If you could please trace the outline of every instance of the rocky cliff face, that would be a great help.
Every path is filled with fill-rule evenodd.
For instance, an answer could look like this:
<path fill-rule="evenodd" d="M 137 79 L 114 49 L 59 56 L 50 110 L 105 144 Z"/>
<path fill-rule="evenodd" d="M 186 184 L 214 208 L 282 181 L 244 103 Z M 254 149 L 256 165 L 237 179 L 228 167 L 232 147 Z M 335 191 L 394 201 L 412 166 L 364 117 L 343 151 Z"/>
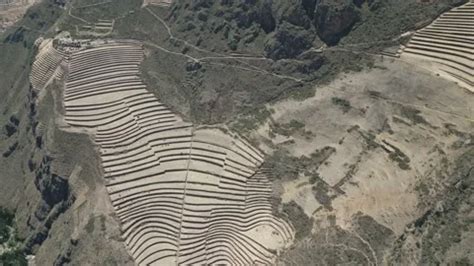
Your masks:
<path fill-rule="evenodd" d="M 60 96 L 57 84 L 53 84 L 39 93 L 30 86 L 29 77 L 33 61 L 37 52 L 34 44 L 41 32 L 46 32 L 56 20 L 62 11 L 55 0 L 45 0 L 31 8 L 20 22 L 17 29 L 10 29 L 0 37 L 0 139 L 0 207 L 6 208 L 15 214 L 14 224 L 23 247 L 19 250 L 19 255 L 35 254 L 37 265 L 61 265 L 67 262 L 101 265 L 106 260 L 113 264 L 125 265 L 130 264 L 127 254 L 119 238 L 120 234 L 114 218 L 109 216 L 106 208 L 107 198 L 98 198 L 103 193 L 95 192 L 104 186 L 96 186 L 100 181 L 100 172 L 95 164 L 93 147 L 88 139 L 80 134 L 68 134 L 58 129 L 55 115 L 61 107 L 54 102 Z M 81 168 L 76 169 L 75 164 L 80 160 L 85 160 Z M 99 224 L 96 230 L 90 226 L 85 230 L 86 224 Z M 99 256 L 88 256 L 102 249 Z M 81 252 L 75 252 L 79 248 Z"/>
<path fill-rule="evenodd" d="M 14 180 L 20 185 L 23 179 L 22 186 L 26 188 L 23 192 L 18 191 L 18 186 L 13 192 L 14 198 L 18 198 L 18 202 L 10 201 L 11 207 L 23 209 L 17 217 L 17 221 L 21 237 L 25 238 L 25 253 L 29 254 L 34 253 L 41 244 L 45 241 L 54 222 L 75 200 L 67 178 L 57 174 L 57 168 L 51 164 L 55 159 L 50 154 L 48 145 L 46 145 L 48 129 L 45 129 L 45 116 L 39 117 L 38 95 L 30 86 L 24 101 L 16 115 L 12 115 L 5 124 L 3 133 L 7 143 L 11 143 L 3 154 L 2 164 L 10 168 L 7 172 L 24 175 L 22 179 Z M 9 185 L 13 185 L 13 180 L 3 180 Z M 53 105 L 46 108 L 53 111 Z"/>
<path fill-rule="evenodd" d="M 232 50 L 239 48 L 247 48 L 260 50 L 264 48 L 265 54 L 272 59 L 292 58 L 311 47 L 315 41 L 319 38 L 329 45 L 335 45 L 351 28 L 359 19 L 359 9 L 363 3 L 354 4 L 351 0 L 340 1 L 292 0 L 277 0 L 273 1 L 265 0 L 235 1 L 230 0 L 216 1 L 192 1 L 180 0 L 175 3 L 168 20 L 177 27 L 178 31 L 189 37 L 188 33 L 197 31 L 206 32 L 213 35 L 226 42 L 228 48 Z M 198 39 L 197 44 L 205 43 L 204 39 Z"/>
<path fill-rule="evenodd" d="M 3 199 L 9 208 L 18 210 L 15 221 L 21 238 L 25 239 L 23 251 L 27 254 L 35 253 L 39 246 L 49 237 L 50 229 L 56 220 L 70 205 L 74 200 L 67 178 L 57 175 L 51 164 L 54 159 L 48 155 L 47 146 L 43 144 L 44 138 L 43 131 L 38 129 L 39 122 L 37 115 L 36 97 L 25 97 L 26 101 L 19 110 L 19 114 L 12 116 L 4 126 L 4 130 L 2 138 L 6 138 L 5 142 L 9 147 L 0 160 L 0 165 L 9 169 L 2 169 L 0 176 L 2 183 L 11 191 L 2 191 L 3 194 L 11 198 Z M 9 143 L 15 143 L 14 149 Z"/>
<path fill-rule="evenodd" d="M 363 1 L 337 0 L 338 1 L 330 0 L 320 0 L 314 12 L 314 18 L 313 22 L 316 29 L 317 29 L 318 35 L 326 44 L 331 45 L 337 44 L 341 38 L 348 34 L 356 22 L 360 21 L 360 14 L 358 9 L 362 6 Z"/>
<path fill-rule="evenodd" d="M 27 239 L 25 245 L 25 252 L 30 253 L 40 246 L 46 238 L 47 238 L 52 225 L 58 217 L 68 209 L 74 201 L 75 199 L 70 188 L 67 178 L 58 175 L 52 172 L 51 165 L 53 158 L 46 155 L 41 161 L 39 166 L 35 171 L 35 186 L 41 197 L 33 214 L 28 218 L 27 223 L 32 232 Z"/>
<path fill-rule="evenodd" d="M 462 3 L 467 0 L 444 0 L 432 5 L 422 4 L 415 0 L 401 2 L 394 0 L 387 1 L 373 0 L 255 0 L 237 1 L 233 0 L 205 1 L 178 0 L 174 3 L 168 19 L 169 23 L 181 36 L 194 41 L 196 45 L 217 50 L 238 50 L 259 53 L 263 51 L 266 56 L 275 60 L 289 58 L 294 58 L 311 47 L 318 47 L 323 43 L 329 46 L 335 46 L 356 27 L 363 25 L 364 34 L 357 31 L 357 35 L 370 35 L 368 36 L 356 36 L 353 40 L 366 39 L 375 41 L 383 39 L 390 39 L 407 30 L 413 29 L 417 22 L 429 20 L 448 8 Z M 399 15 L 409 13 L 410 17 L 405 20 L 400 20 Z M 378 31 L 382 25 L 386 28 L 386 32 Z"/>

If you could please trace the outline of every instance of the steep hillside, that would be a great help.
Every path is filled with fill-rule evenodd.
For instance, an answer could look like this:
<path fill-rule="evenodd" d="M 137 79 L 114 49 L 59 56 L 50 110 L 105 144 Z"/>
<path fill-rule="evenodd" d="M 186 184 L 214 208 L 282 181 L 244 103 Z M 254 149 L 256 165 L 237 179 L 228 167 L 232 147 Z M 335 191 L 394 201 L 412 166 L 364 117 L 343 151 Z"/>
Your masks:
<path fill-rule="evenodd" d="M 158 88 L 163 101 L 183 113 L 192 120 L 199 123 L 229 123 L 243 131 L 253 127 L 263 117 L 269 116 L 263 104 L 291 97 L 304 98 L 312 95 L 314 85 L 331 81 L 338 73 L 371 68 L 373 59 L 365 53 L 380 51 L 387 47 L 400 45 L 399 35 L 419 27 L 437 16 L 442 12 L 465 1 L 439 1 L 435 4 L 424 4 L 414 0 L 406 1 L 243 1 L 189 1 L 181 0 L 175 2 L 169 11 L 151 6 L 143 16 L 153 15 L 156 24 L 164 28 L 157 30 L 161 37 L 139 36 L 146 39 L 153 38 L 154 43 L 190 57 L 180 57 L 176 55 L 166 55 L 161 51 L 151 52 L 144 66 L 144 72 L 150 85 Z M 184 67 L 191 58 L 199 59 L 195 67 Z M 221 56 L 240 56 L 240 58 L 217 59 Z M 134 28 L 147 31 L 146 26 L 138 26 Z M 157 73 L 163 74 L 167 77 L 156 78 Z M 168 63 L 157 65 L 152 62 L 164 62 Z M 167 65 L 163 70 L 159 65 Z M 405 14 L 401 20 L 399 14 Z M 243 82 L 242 86 L 235 85 Z"/>
<path fill-rule="evenodd" d="M 472 215 L 472 190 L 470 185 L 474 115 L 470 102 L 474 101 L 474 95 L 453 83 L 433 74 L 429 70 L 415 67 L 400 60 L 375 61 L 376 68 L 359 73 L 342 75 L 335 81 L 317 91 L 315 96 L 302 101 L 286 100 L 270 106 L 271 118 L 253 134 L 262 149 L 271 154 L 267 160 L 273 176 L 275 203 L 283 214 L 300 227 L 303 236 L 314 233 L 304 238 L 281 258 L 283 264 L 300 265 L 325 260 L 327 264 L 342 263 L 356 260 L 360 263 L 387 264 L 412 264 L 453 263 L 463 258 L 470 259 L 472 234 L 469 220 Z M 465 245 L 455 244 L 462 240 Z"/>
<path fill-rule="evenodd" d="M 234 50 L 254 52 L 260 54 L 264 51 L 265 55 L 273 59 L 293 58 L 312 47 L 318 48 L 323 43 L 329 46 L 337 45 L 343 38 L 343 44 L 351 44 L 384 41 L 390 41 L 403 33 L 417 28 L 429 22 L 441 13 L 468 1 L 464 0 L 451 0 L 437 1 L 433 4 L 415 0 L 404 1 L 352 0 L 322 1 L 312 0 L 270 1 L 259 0 L 249 1 L 197 1 L 177 0 L 173 5 L 167 20 L 178 36 L 187 39 L 191 43 L 210 50 Z M 402 13 L 405 19 L 399 19 Z"/>
<path fill-rule="evenodd" d="M 42 66 L 32 65 L 38 51 L 35 41 L 41 36 L 48 36 L 52 26 L 63 12 L 54 1 L 44 1 L 29 10 L 23 19 L 1 36 L 0 55 L 1 80 L 0 89 L 1 100 L 0 167 L 1 192 L 0 197 L 1 205 L 14 213 L 14 227 L 21 242 L 18 253 L 23 259 L 17 263 L 24 263 L 24 256 L 30 254 L 35 254 L 38 265 L 46 265 L 61 264 L 75 258 L 75 260 L 101 264 L 105 261 L 125 263 L 128 259 L 119 239 L 119 231 L 114 220 L 103 206 L 109 201 L 101 192 L 100 171 L 93 160 L 95 153 L 89 139 L 85 135 L 68 133 L 61 130 L 55 121 L 55 115 L 62 106 L 56 104 L 60 95 L 55 84 L 51 84 L 40 93 L 30 82 L 30 74 Z M 101 258 L 87 255 L 105 247 L 109 247 Z M 98 224 L 92 239 L 89 235 L 94 232 L 94 223 Z M 75 253 L 76 248 L 87 252 Z M 117 250 L 116 254 L 107 250 Z M 113 243 L 120 243 L 115 248 Z M 113 224 L 105 228 L 105 224 Z"/>
<path fill-rule="evenodd" d="M 0 35 L 0 256 L 0 264 L 12 261 L 24 266 L 26 257 L 37 265 L 133 265 L 137 263 L 238 262 L 245 265 L 257 261 L 284 265 L 357 264 L 473 264 L 473 170 L 474 94 L 417 61 L 389 52 L 406 43 L 413 50 L 426 48 L 416 46 L 421 34 L 410 39 L 410 32 L 425 27 L 445 11 L 469 1 L 463 0 L 418 1 L 378 0 L 204 0 L 148 1 L 44 0 L 30 8 L 23 18 Z"/>
<path fill-rule="evenodd" d="M 37 2 L 37 0 L 0 0 L 0 33 L 4 32 L 6 29 L 14 24 L 23 17 L 29 7 Z"/>

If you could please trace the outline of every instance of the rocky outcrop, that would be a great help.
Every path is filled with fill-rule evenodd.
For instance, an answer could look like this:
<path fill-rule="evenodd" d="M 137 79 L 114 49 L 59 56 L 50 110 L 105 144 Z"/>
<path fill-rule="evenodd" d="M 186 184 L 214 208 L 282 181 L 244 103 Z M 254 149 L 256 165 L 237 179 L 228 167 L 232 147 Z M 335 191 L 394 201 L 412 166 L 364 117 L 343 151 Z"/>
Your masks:
<path fill-rule="evenodd" d="M 220 39 L 226 43 L 227 48 L 234 50 L 240 45 L 244 45 L 253 41 L 261 34 L 265 34 L 275 31 L 276 23 L 272 10 L 272 1 L 265 0 L 261 1 L 232 1 L 228 0 L 216 1 L 189 1 L 181 0 L 174 3 L 168 18 L 178 31 L 187 34 L 197 30 L 201 31 L 205 35 L 213 34 L 213 42 Z M 198 38 L 195 42 L 199 45 L 203 42 L 207 42 L 202 38 Z M 194 37 L 187 36 L 187 40 Z"/>
<path fill-rule="evenodd" d="M 293 58 L 309 47 L 313 46 L 320 47 L 321 41 L 330 46 L 336 45 L 347 35 L 347 42 L 375 42 L 384 39 L 391 39 L 413 28 L 416 24 L 437 16 L 444 10 L 467 0 L 440 0 L 438 5 L 426 5 L 413 1 L 400 2 L 395 0 L 386 1 L 376 0 L 252 0 L 238 1 L 232 0 L 204 1 L 177 0 L 173 5 L 168 19 L 178 36 L 206 49 L 215 51 L 229 49 L 251 54 L 260 54 L 263 50 L 266 55 L 272 59 Z M 401 20 L 398 14 L 407 14 L 413 12 L 407 19 Z M 356 28 L 355 34 L 349 34 Z"/>
<path fill-rule="evenodd" d="M 316 0 L 302 0 L 302 6 L 306 13 L 309 18 L 312 19 L 314 18 L 314 13 L 316 5 L 318 1 Z"/>
<path fill-rule="evenodd" d="M 279 26 L 277 30 L 267 41 L 264 48 L 266 56 L 275 60 L 286 58 L 293 58 L 297 56 L 312 46 L 312 42 L 314 38 L 310 33 L 306 31 L 302 28 L 286 22 L 284 22 Z"/>
<path fill-rule="evenodd" d="M 18 128 L 20 121 L 15 115 L 12 115 L 9 120 L 4 126 L 5 134 L 8 137 L 10 137 L 18 131 Z"/>
<path fill-rule="evenodd" d="M 357 7 L 361 8 L 362 6 L 366 1 L 367 0 L 353 0 L 353 2 Z"/>
<path fill-rule="evenodd" d="M 48 206 L 53 206 L 62 202 L 68 200 L 70 193 L 68 183 L 66 179 L 62 177 L 50 172 L 50 168 L 51 158 L 46 156 L 37 172 L 35 183 L 37 189 L 41 192 L 42 198 Z"/>
<path fill-rule="evenodd" d="M 307 30 L 311 27 L 311 20 L 309 16 L 311 12 L 303 6 L 303 2 L 300 0 L 286 0 L 284 1 L 275 1 L 273 5 L 274 5 L 274 12 L 277 19 L 279 23 L 287 23 L 291 24 L 295 26 L 301 27 Z M 311 3 L 309 3 L 307 8 L 311 8 Z"/>
<path fill-rule="evenodd" d="M 359 11 L 352 1 L 348 0 L 339 0 L 335 1 L 331 0 L 321 0 L 316 7 L 314 22 L 318 35 L 327 45 L 334 45 L 338 43 L 340 39 L 350 32 L 355 23 L 359 21 L 360 17 Z"/>
<path fill-rule="evenodd" d="M 308 75 L 315 72 L 327 62 L 327 58 L 326 58 L 320 54 L 313 52 L 308 52 L 301 55 L 296 58 L 298 60 L 279 60 L 275 62 L 272 66 L 272 70 L 278 73 L 283 73 L 287 72 L 296 75 L 300 74 L 304 75 Z"/>
<path fill-rule="evenodd" d="M 191 34 L 192 32 L 201 31 L 201 36 L 196 40 L 196 44 L 206 46 L 219 44 L 215 40 L 220 39 L 226 42 L 228 48 L 235 50 L 246 47 L 262 49 L 268 57 L 276 60 L 286 58 L 294 58 L 312 46 L 315 39 L 320 38 L 329 45 L 335 45 L 345 35 L 349 32 L 352 27 L 359 19 L 359 11 L 357 6 L 361 6 L 366 1 L 339 0 L 335 1 L 299 0 L 258 0 L 236 1 L 227 0 L 217 1 L 198 1 L 178 0 L 173 7 L 167 20 L 187 39 L 196 38 L 196 34 Z M 203 34 L 213 34 L 218 35 L 211 38 L 214 43 L 207 43 L 207 38 L 202 38 Z"/>
<path fill-rule="evenodd" d="M 34 145 L 32 156 L 28 162 L 28 168 L 34 175 L 34 185 L 40 196 L 32 210 L 27 220 L 27 226 L 29 230 L 27 237 L 24 243 L 25 248 L 24 250 L 26 254 L 34 254 L 39 246 L 47 239 L 51 228 L 53 224 L 61 214 L 65 212 L 69 207 L 74 202 L 75 198 L 70 188 L 67 178 L 57 174 L 53 165 L 54 158 L 49 155 L 48 146 L 44 144 L 48 138 L 47 129 L 42 130 L 39 125 L 45 122 L 39 118 L 40 114 L 39 110 L 43 102 L 39 100 L 37 91 L 30 85 L 28 94 L 26 108 L 27 106 L 28 127 L 32 129 L 28 133 L 31 140 L 31 144 Z M 53 106 L 48 106 L 48 111 L 52 110 Z"/>
<path fill-rule="evenodd" d="M 32 232 L 25 242 L 25 249 L 26 253 L 33 253 L 36 247 L 42 244 L 47 237 L 50 229 L 53 223 L 59 215 L 65 212 L 68 208 L 74 202 L 75 198 L 70 190 L 68 180 L 65 178 L 52 173 L 51 166 L 53 159 L 48 156 L 44 156 L 41 163 L 35 172 L 35 185 L 41 196 L 41 200 L 37 205 L 35 212 L 28 217 L 28 224 Z"/>

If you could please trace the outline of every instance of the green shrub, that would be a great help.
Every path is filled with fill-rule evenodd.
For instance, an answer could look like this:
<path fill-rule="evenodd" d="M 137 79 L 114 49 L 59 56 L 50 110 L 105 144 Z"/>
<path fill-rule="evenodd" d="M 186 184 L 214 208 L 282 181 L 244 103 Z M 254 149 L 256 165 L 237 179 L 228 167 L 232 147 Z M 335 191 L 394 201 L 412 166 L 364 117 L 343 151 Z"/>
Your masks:
<path fill-rule="evenodd" d="M 339 106 L 343 112 L 343 113 L 347 113 L 352 107 L 349 101 L 348 100 L 337 97 L 332 97 L 331 100 L 333 104 Z"/>
<path fill-rule="evenodd" d="M 3 208 L 0 207 L 0 244 L 2 244 L 6 242 L 9 238 L 10 234 L 10 227 L 11 227 L 13 223 L 14 215 L 7 210 Z"/>

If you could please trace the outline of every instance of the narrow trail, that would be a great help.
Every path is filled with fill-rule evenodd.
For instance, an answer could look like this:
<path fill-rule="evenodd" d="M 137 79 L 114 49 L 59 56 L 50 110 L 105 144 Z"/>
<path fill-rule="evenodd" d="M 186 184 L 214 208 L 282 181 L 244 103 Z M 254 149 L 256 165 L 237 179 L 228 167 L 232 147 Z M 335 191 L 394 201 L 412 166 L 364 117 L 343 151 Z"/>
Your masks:
<path fill-rule="evenodd" d="M 191 161 L 193 146 L 195 128 L 193 124 L 191 131 L 191 137 L 188 156 L 187 162 L 186 171 L 184 182 L 184 189 L 183 193 L 181 210 L 180 217 L 180 221 L 178 235 L 178 246 L 176 258 L 176 265 L 179 265 L 179 261 L 181 250 L 181 246 L 182 231 L 184 212 L 187 188 L 187 184 L 189 173 L 189 169 Z"/>
<path fill-rule="evenodd" d="M 233 57 L 226 54 L 224 54 L 203 49 L 192 44 L 187 41 L 174 36 L 171 29 L 167 23 L 160 17 L 154 12 L 147 7 L 144 8 L 163 25 L 166 29 L 170 38 L 170 39 L 179 41 L 185 44 L 185 45 L 194 49 L 201 52 L 211 54 L 218 55 L 222 57 Z M 247 55 L 249 56 L 257 58 L 262 58 L 260 57 L 256 57 L 253 55 Z"/>
<path fill-rule="evenodd" d="M 372 96 L 374 97 L 387 102 L 396 104 L 401 105 L 414 107 L 419 109 L 423 109 L 441 114 L 454 116 L 460 118 L 469 122 L 474 122 L 474 117 L 472 117 L 466 116 L 451 112 L 438 110 L 424 105 L 419 105 L 395 100 L 389 99 L 382 97 Z"/>
<path fill-rule="evenodd" d="M 250 57 L 242 55 L 243 56 L 235 56 L 229 55 L 227 56 L 215 56 L 201 57 L 197 59 L 202 60 L 211 60 L 216 59 L 214 60 L 229 59 L 240 59 L 257 60 L 263 60 L 270 61 L 272 60 L 264 57 Z"/>
<path fill-rule="evenodd" d="M 474 116 L 466 116 L 451 112 L 438 110 L 424 105 L 418 105 L 400 101 L 389 99 L 382 97 L 372 96 L 378 98 L 387 102 L 419 108 L 435 112 L 442 114 L 455 116 L 462 119 L 466 120 L 470 122 L 474 122 Z M 390 57 L 391 60 L 402 62 L 410 65 L 415 68 L 421 69 L 431 74 L 434 71 L 420 64 L 416 64 L 413 62 L 396 57 Z M 363 51 L 356 51 L 349 49 L 337 47 L 336 47 L 326 49 L 328 50 L 338 50 L 347 52 L 356 53 L 356 54 L 360 53 L 374 57 L 382 58 L 385 56 L 379 54 L 371 53 Z M 335 89 L 337 88 L 331 87 Z"/>
<path fill-rule="evenodd" d="M 469 122 L 474 122 L 474 113 L 473 116 L 467 116 L 460 114 L 452 112 L 439 110 L 439 109 L 432 108 L 425 105 L 414 104 L 408 102 L 390 99 L 382 96 L 371 95 L 370 97 L 378 99 L 389 103 L 401 105 L 406 106 L 414 107 L 419 109 L 423 109 L 429 111 L 435 112 L 443 115 L 447 115 L 454 116 Z M 347 95 L 352 95 L 350 96 L 360 95 L 360 92 L 355 92 L 350 94 L 347 92 L 344 93 Z M 324 86 L 335 90 L 339 90 L 341 89 L 330 85 L 326 85 Z"/>
<path fill-rule="evenodd" d="M 372 246 L 368 241 L 363 238 L 356 232 L 352 230 L 351 229 L 351 233 L 352 233 L 366 245 L 370 250 L 372 254 L 372 256 L 375 262 L 375 265 L 378 265 L 378 259 L 374 250 Z"/>
<path fill-rule="evenodd" d="M 112 1 L 105 1 L 107 2 L 102 2 L 93 4 L 85 5 L 77 7 L 74 8 L 77 9 L 78 9 L 91 7 L 103 5 L 112 3 Z"/>
<path fill-rule="evenodd" d="M 366 259 L 369 265 L 378 265 L 372 261 L 364 252 L 356 248 L 351 247 L 346 245 L 347 244 L 342 244 L 330 243 L 328 239 L 328 231 L 326 231 L 325 234 L 325 244 L 326 246 L 335 247 L 341 248 L 346 250 L 350 250 L 360 254 Z"/>
<path fill-rule="evenodd" d="M 260 74 L 265 74 L 273 76 L 282 79 L 288 79 L 300 83 L 304 80 L 293 77 L 285 75 L 278 74 L 256 67 L 244 62 L 240 63 L 244 63 L 249 66 L 249 68 L 245 67 L 230 65 L 229 64 L 215 63 L 207 61 L 202 61 L 198 58 L 193 57 L 189 55 L 177 52 L 171 51 L 157 44 L 150 41 L 145 41 L 144 44 L 158 49 L 164 52 L 178 56 L 185 57 L 188 59 L 193 61 L 193 62 L 205 64 L 214 65 L 233 68 L 252 72 Z"/>
<path fill-rule="evenodd" d="M 185 54 L 171 51 L 153 42 L 148 41 L 144 42 L 149 45 L 157 48 L 165 52 L 176 55 L 185 57 L 195 62 L 206 63 L 206 64 L 222 66 L 229 67 L 261 74 L 265 74 L 273 76 L 282 79 L 288 79 L 300 83 L 304 80 L 290 76 L 286 75 L 277 74 L 255 66 L 248 63 L 242 60 L 257 60 L 272 61 L 272 60 L 261 56 L 259 57 L 253 55 L 249 55 L 243 54 L 233 56 L 231 55 L 214 52 L 203 49 L 191 44 L 185 40 L 178 38 L 174 36 L 171 29 L 166 22 L 155 13 L 147 7 L 144 8 L 165 27 L 170 39 L 175 40 L 181 42 L 185 45 L 203 53 L 212 54 L 218 56 L 207 56 L 198 58 Z M 210 60 L 234 60 L 240 63 L 248 66 L 249 67 L 244 67 L 228 65 L 224 64 L 207 62 Z"/>
<path fill-rule="evenodd" d="M 388 57 L 388 56 L 380 54 L 367 52 L 366 51 L 354 50 L 341 47 L 330 47 L 332 48 L 327 48 L 324 50 L 335 51 L 341 51 L 348 52 L 356 54 L 364 54 L 369 56 L 381 58 L 386 57 Z M 415 68 L 422 69 L 430 73 L 434 73 L 432 69 L 422 66 L 422 64 L 417 64 L 413 62 L 406 60 L 403 59 L 399 57 L 389 57 L 391 59 L 395 61 L 403 62 L 410 65 Z"/>
<path fill-rule="evenodd" d="M 199 60 L 197 58 L 190 56 L 189 55 L 177 52 L 171 51 L 157 44 L 150 41 L 144 41 L 144 44 L 150 46 L 151 46 L 160 50 L 164 52 L 178 56 L 185 57 L 195 62 L 199 62 Z"/>
<path fill-rule="evenodd" d="M 274 73 L 261 69 L 254 69 L 243 67 L 237 66 L 233 66 L 226 64 L 219 63 L 203 62 L 212 65 L 220 66 L 225 67 L 230 67 L 238 69 L 252 72 L 261 74 L 265 74 L 269 75 L 282 79 L 287 79 L 292 80 L 298 83 L 300 83 L 304 81 L 301 79 L 295 78 L 290 76 L 282 75 Z"/>
<path fill-rule="evenodd" d="M 72 9 L 74 8 L 71 2 L 70 5 L 68 9 L 68 14 L 69 16 L 82 22 L 88 24 L 90 24 L 90 22 L 87 22 L 89 21 L 82 19 L 84 18 L 81 18 L 72 14 Z"/>

